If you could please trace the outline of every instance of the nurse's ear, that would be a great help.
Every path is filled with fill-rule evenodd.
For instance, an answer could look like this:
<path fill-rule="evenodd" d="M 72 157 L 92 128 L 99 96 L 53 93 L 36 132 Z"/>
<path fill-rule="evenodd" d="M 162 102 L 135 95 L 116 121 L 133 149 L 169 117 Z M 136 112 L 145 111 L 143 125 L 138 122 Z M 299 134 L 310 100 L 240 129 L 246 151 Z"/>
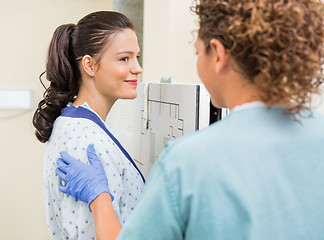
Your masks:
<path fill-rule="evenodd" d="M 219 73 L 227 66 L 229 61 L 228 57 L 229 57 L 223 44 L 217 39 L 213 38 L 214 39 L 211 39 L 209 43 L 212 56 L 212 60 L 214 64 L 216 73 Z"/>
<path fill-rule="evenodd" d="M 95 61 L 94 60 L 90 55 L 85 55 L 84 57 L 83 55 L 82 62 L 82 67 L 85 72 L 90 76 L 93 77 L 95 73 L 94 70 Z"/>

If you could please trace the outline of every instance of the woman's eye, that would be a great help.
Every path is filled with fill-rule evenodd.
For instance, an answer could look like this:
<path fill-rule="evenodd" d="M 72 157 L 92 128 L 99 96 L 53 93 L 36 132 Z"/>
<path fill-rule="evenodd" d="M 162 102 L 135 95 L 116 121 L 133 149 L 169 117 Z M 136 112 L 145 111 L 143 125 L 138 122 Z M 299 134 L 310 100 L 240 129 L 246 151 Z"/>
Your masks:
<path fill-rule="evenodd" d="M 141 56 L 139 55 L 135 57 L 137 57 L 137 59 L 140 59 Z"/>
<path fill-rule="evenodd" d="M 129 57 L 125 57 L 120 59 L 122 60 L 120 61 L 123 61 L 127 62 L 129 59 Z"/>

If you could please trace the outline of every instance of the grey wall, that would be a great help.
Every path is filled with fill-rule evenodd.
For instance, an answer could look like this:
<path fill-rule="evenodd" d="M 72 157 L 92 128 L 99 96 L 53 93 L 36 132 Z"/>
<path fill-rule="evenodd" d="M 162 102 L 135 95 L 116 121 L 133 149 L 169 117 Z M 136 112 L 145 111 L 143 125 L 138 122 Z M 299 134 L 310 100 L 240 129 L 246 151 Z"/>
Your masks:
<path fill-rule="evenodd" d="M 143 56 L 143 25 L 144 5 L 144 0 L 114 0 L 113 5 L 113 9 L 124 14 L 133 22 L 137 35 L 139 42 L 139 46 L 141 50 L 141 56 Z M 140 58 L 139 61 L 142 66 L 142 58 Z"/>

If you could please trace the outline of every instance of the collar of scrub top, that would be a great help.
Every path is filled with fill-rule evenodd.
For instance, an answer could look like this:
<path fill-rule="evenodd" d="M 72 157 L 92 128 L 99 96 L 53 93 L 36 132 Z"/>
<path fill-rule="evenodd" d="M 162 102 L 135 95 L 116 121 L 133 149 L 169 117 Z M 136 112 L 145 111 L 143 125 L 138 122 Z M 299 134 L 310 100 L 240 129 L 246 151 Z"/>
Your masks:
<path fill-rule="evenodd" d="M 82 118 L 90 120 L 97 124 L 100 128 L 104 130 L 120 149 L 136 169 L 140 175 L 144 183 L 145 183 L 145 179 L 141 172 L 138 168 L 133 160 L 126 150 L 123 147 L 120 143 L 107 128 L 103 121 L 95 113 L 90 110 L 86 108 L 81 106 L 77 107 L 73 106 L 68 106 L 64 108 L 63 107 L 61 114 L 61 116 L 69 117 L 74 118 Z"/>
<path fill-rule="evenodd" d="M 265 103 L 261 101 L 252 101 L 254 102 L 243 103 L 245 104 L 235 106 L 235 107 L 231 109 L 231 112 L 235 112 L 247 109 L 258 107 L 265 107 L 267 106 L 266 103 Z"/>

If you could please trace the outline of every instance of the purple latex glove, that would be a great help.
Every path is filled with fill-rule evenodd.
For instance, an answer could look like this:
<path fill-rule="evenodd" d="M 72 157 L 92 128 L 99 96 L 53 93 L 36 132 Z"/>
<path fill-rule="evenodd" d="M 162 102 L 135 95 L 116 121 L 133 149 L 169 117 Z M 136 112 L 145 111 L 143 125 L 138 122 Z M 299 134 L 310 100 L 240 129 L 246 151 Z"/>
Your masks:
<path fill-rule="evenodd" d="M 106 192 L 110 194 L 113 201 L 114 198 L 109 189 L 108 185 L 108 181 L 104 170 L 101 163 L 96 154 L 93 144 L 90 144 L 87 149 L 88 158 L 90 163 L 90 165 L 83 163 L 69 155 L 67 152 L 60 152 L 61 158 L 56 159 L 58 166 L 56 172 L 60 179 L 64 181 L 67 184 L 64 186 L 59 184 L 59 190 L 66 194 L 70 195 L 75 198 L 84 202 L 88 203 L 88 207 L 90 204 L 96 197 L 102 193 Z"/>

